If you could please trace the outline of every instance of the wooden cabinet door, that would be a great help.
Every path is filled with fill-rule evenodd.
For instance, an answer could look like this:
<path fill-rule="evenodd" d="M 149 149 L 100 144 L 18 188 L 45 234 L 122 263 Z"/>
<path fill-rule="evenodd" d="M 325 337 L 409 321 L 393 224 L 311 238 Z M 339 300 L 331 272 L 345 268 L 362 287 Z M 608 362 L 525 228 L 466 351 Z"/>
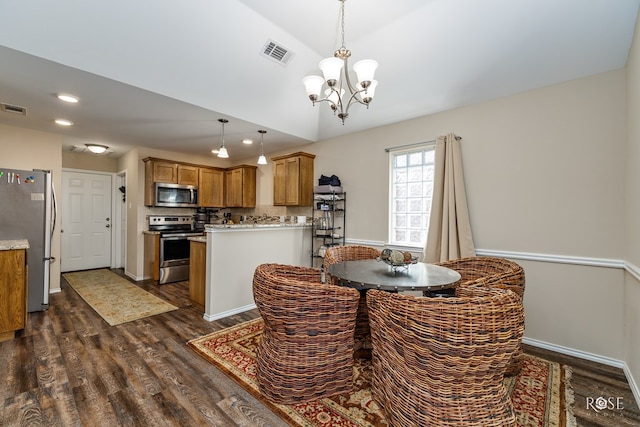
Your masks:
<path fill-rule="evenodd" d="M 225 191 L 226 207 L 242 207 L 242 177 L 243 179 L 242 169 L 237 169 L 230 170 L 225 172 Z"/>
<path fill-rule="evenodd" d="M 274 161 L 273 167 L 274 173 L 274 199 L 273 204 L 277 206 L 282 206 L 286 205 L 286 159 L 282 159 Z"/>
<path fill-rule="evenodd" d="M 202 207 L 220 208 L 225 206 L 224 195 L 224 170 L 205 168 L 199 168 L 199 205 Z"/>
<path fill-rule="evenodd" d="M 178 183 L 177 164 L 172 162 L 153 161 L 153 182 L 174 183 Z"/>
<path fill-rule="evenodd" d="M 313 202 L 314 155 L 302 152 L 298 152 L 290 155 L 273 158 L 274 166 L 274 205 L 285 206 L 311 206 Z"/>
<path fill-rule="evenodd" d="M 26 285 L 27 287 L 26 252 L 23 248 L 19 250 L 8 250 L 0 251 L 0 314 L 0 334 L 11 332 L 25 328 L 27 296 Z"/>
<path fill-rule="evenodd" d="M 198 180 L 199 176 L 198 171 L 199 168 L 194 166 L 180 165 L 180 163 L 177 167 L 177 184 L 187 185 L 198 186 Z"/>
<path fill-rule="evenodd" d="M 300 158 L 298 157 L 286 159 L 285 172 L 285 204 L 288 206 L 295 206 L 299 205 L 300 199 L 300 182 L 299 178 Z"/>
<path fill-rule="evenodd" d="M 195 306 L 202 311 L 204 311 L 205 302 L 206 276 L 206 243 L 191 241 L 190 244 L 190 259 L 189 282 L 189 290 L 190 298 Z"/>

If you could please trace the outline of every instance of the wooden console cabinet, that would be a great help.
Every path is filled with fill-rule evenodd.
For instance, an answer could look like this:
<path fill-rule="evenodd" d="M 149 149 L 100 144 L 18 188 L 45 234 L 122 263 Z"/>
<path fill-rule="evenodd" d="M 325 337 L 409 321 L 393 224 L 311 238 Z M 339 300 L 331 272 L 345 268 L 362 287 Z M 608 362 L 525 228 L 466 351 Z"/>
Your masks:
<path fill-rule="evenodd" d="M 314 163 L 315 155 L 302 152 L 298 152 L 289 155 L 272 158 L 274 165 L 274 206 L 311 206 L 313 202 L 313 193 Z"/>
<path fill-rule="evenodd" d="M 0 250 L 0 341 L 14 338 L 15 331 L 25 328 L 26 323 L 27 309 L 28 270 L 27 267 L 27 258 L 26 249 L 10 249 L 8 250 Z"/>

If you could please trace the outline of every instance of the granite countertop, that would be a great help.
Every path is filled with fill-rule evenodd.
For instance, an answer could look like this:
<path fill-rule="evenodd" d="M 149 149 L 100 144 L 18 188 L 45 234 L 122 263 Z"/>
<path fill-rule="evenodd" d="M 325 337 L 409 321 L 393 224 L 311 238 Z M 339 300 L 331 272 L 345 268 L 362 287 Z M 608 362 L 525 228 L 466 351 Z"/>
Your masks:
<path fill-rule="evenodd" d="M 205 243 L 206 243 L 206 236 L 194 236 L 192 237 L 188 237 L 188 240 L 196 242 Z"/>
<path fill-rule="evenodd" d="M 25 249 L 29 249 L 29 245 L 28 240 L 24 239 L 19 239 L 21 240 L 0 240 L 0 250 L 8 250 Z"/>
<path fill-rule="evenodd" d="M 311 225 L 307 223 L 293 223 L 295 224 L 287 223 L 283 223 L 263 224 L 257 223 L 259 224 L 205 224 L 205 231 L 228 230 L 228 231 L 237 230 L 248 230 L 271 229 L 284 229 L 297 228 L 310 227 Z"/>

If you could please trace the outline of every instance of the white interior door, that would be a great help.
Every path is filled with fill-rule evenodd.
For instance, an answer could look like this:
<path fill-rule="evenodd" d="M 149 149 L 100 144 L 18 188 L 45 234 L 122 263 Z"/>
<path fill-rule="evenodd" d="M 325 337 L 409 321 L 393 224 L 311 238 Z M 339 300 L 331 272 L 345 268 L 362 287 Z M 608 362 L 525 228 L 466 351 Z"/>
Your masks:
<path fill-rule="evenodd" d="M 61 220 L 62 224 L 61 243 L 61 272 L 107 267 L 111 266 L 111 254 L 112 176 L 104 174 L 62 171 L 62 199 Z"/>

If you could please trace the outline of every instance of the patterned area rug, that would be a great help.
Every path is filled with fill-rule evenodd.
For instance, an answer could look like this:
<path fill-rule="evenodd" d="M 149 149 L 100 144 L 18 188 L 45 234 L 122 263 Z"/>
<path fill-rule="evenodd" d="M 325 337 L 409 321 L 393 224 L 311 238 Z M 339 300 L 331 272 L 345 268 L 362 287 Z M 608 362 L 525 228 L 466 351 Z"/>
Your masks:
<path fill-rule="evenodd" d="M 255 378 L 255 353 L 263 328 L 263 320 L 259 318 L 189 341 L 188 345 L 200 355 L 230 376 L 288 423 L 293 426 L 347 426 L 351 427 L 374 426 L 387 426 L 384 417 L 371 396 L 370 384 L 371 374 L 370 360 L 356 359 L 354 382 L 354 390 L 350 393 L 313 401 L 305 404 L 283 405 L 271 403 L 260 395 Z M 570 369 L 557 363 L 527 355 L 521 372 L 518 376 L 505 379 L 505 385 L 512 398 L 519 426 L 534 427 L 571 427 L 575 425 L 575 420 L 571 412 L 573 397 L 569 382 Z"/>
<path fill-rule="evenodd" d="M 166 312 L 178 309 L 178 307 L 172 305 L 133 284 L 127 280 L 106 269 L 100 269 L 66 273 L 62 275 L 71 286 L 108 324 L 112 326 Z"/>

